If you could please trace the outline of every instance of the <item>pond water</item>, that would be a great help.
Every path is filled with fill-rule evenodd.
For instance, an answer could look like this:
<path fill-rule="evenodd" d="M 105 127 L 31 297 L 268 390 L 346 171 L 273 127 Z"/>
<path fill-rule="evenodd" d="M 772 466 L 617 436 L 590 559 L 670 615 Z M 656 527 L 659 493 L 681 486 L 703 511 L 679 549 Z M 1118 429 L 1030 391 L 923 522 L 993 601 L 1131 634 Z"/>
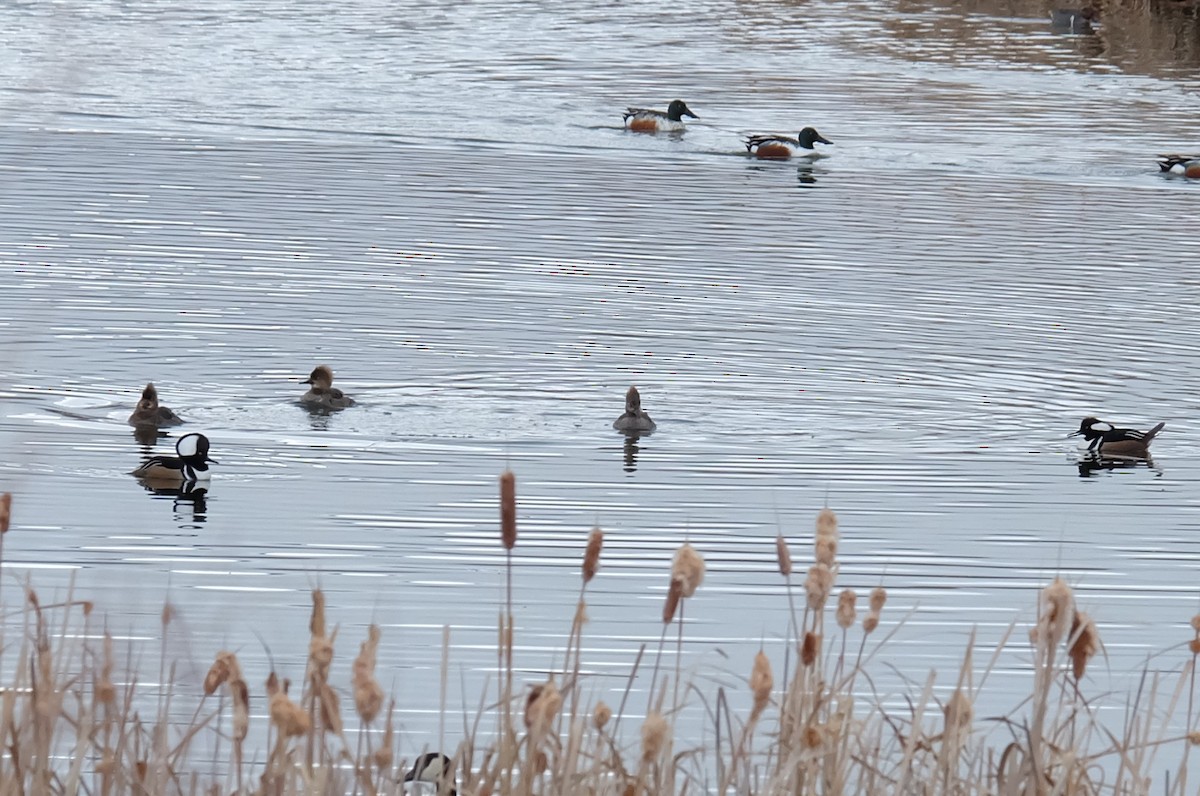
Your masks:
<path fill-rule="evenodd" d="M 15 529 L 5 538 L 3 596 L 11 609 L 27 573 L 38 591 L 94 598 L 113 629 L 156 648 L 163 599 L 179 609 L 171 653 L 202 671 L 218 648 L 237 648 L 253 682 L 266 673 L 260 635 L 292 678 L 302 675 L 310 587 L 325 589 L 347 663 L 370 621 L 382 624 L 381 681 L 398 695 L 407 746 L 419 751 L 436 725 L 443 626 L 450 626 L 453 711 L 474 705 L 492 667 L 505 561 L 498 539 L 497 476 L 508 466 L 518 475 L 517 662 L 530 678 L 562 658 L 585 539 L 594 524 L 606 531 L 602 573 L 591 585 L 586 662 L 621 688 L 640 644 L 656 645 L 671 554 L 688 540 L 707 558 L 708 578 L 690 606 L 686 664 L 701 678 L 745 672 L 763 639 L 778 653 L 788 618 L 773 542 L 781 530 L 806 562 L 816 510 L 829 504 L 842 519 L 839 587 L 890 589 L 885 627 L 905 620 L 883 657 L 918 682 L 932 666 L 951 684 L 972 627 L 991 645 L 1014 620 L 1031 620 L 1038 590 L 1060 572 L 1100 624 L 1108 661 L 1094 672 L 1096 691 L 1123 690 L 1150 656 L 1189 639 L 1200 560 L 1200 429 L 1192 420 L 1200 358 L 1194 221 L 1200 183 L 1158 175 L 1155 153 L 1197 149 L 1194 99 L 1200 80 L 1195 32 L 1131 15 L 1079 36 L 1053 30 L 1044 3 L 827 2 L 463 3 L 178 3 L 9 3 L 0 13 L 0 489 L 14 492 Z M 126 474 L 148 453 L 124 422 L 146 381 L 211 444 L 217 472 L 204 498 L 152 493 Z M 1088 413 L 1140 428 L 1167 421 L 1150 466 L 1080 476 L 1067 435 Z M 815 163 L 749 161 L 740 136 L 811 125 L 835 143 Z M 360 405 L 332 416 L 312 416 L 296 403 L 309 370 L 327 362 Z M 681 96 L 698 115 L 683 134 L 648 136 L 621 128 L 626 105 L 664 106 Z M 659 430 L 632 443 L 610 429 L 634 383 Z M 1020 650 L 1004 659 L 998 703 L 1012 708 L 1029 687 Z M 1181 665 L 1183 651 L 1152 659 L 1165 670 Z"/>

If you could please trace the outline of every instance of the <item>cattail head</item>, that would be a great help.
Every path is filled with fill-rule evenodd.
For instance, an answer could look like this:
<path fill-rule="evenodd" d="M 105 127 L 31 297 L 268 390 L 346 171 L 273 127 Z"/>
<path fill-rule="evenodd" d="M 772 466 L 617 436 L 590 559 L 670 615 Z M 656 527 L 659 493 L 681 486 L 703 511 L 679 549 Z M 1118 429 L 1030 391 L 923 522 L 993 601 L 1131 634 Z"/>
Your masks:
<path fill-rule="evenodd" d="M 317 693 L 322 721 L 325 728 L 336 734 L 341 734 L 343 727 L 340 712 L 340 700 L 333 688 L 326 681 L 322 681 L 317 689 Z"/>
<path fill-rule="evenodd" d="M 805 583 L 808 608 L 819 611 L 824 605 L 831 593 L 834 581 L 834 574 L 826 564 L 818 563 L 810 567 Z"/>
<path fill-rule="evenodd" d="M 856 592 L 850 589 L 844 589 L 839 595 L 836 617 L 838 626 L 844 630 L 846 630 L 854 624 L 856 617 L 856 601 L 857 597 Z"/>
<path fill-rule="evenodd" d="M 310 642 L 309 653 L 309 663 L 313 668 L 315 676 L 320 679 L 326 679 L 334 656 L 334 646 L 330 639 L 323 637 L 313 637 Z"/>
<path fill-rule="evenodd" d="M 1052 646 L 1057 645 L 1071 626 L 1073 610 L 1073 593 L 1069 586 L 1058 577 L 1042 591 L 1043 603 L 1042 612 L 1038 622 L 1039 627 L 1045 629 L 1047 636 L 1042 640 L 1048 642 Z"/>
<path fill-rule="evenodd" d="M 676 551 L 672 566 L 672 579 L 681 583 L 681 596 L 685 598 L 691 598 L 703 581 L 705 573 L 705 564 L 700 554 L 689 544 L 685 543 Z"/>
<path fill-rule="evenodd" d="M 824 734 L 819 726 L 807 725 L 803 734 L 803 741 L 805 746 L 810 749 L 816 749 L 820 747 L 824 740 Z"/>
<path fill-rule="evenodd" d="M 969 729 L 973 718 L 973 706 L 971 701 L 962 689 L 957 689 L 945 706 L 944 710 L 945 726 L 947 734 L 958 734 Z"/>
<path fill-rule="evenodd" d="M 879 613 L 869 613 L 863 620 L 862 625 L 864 634 L 870 635 L 878 626 L 880 619 Z"/>
<path fill-rule="evenodd" d="M 11 493 L 6 492 L 0 495 L 0 534 L 4 534 L 8 532 L 10 525 L 12 496 Z"/>
<path fill-rule="evenodd" d="M 539 737 L 545 734 L 553 722 L 562 704 L 562 694 L 553 681 L 549 681 L 545 684 L 534 686 L 531 690 L 527 698 L 524 716 L 525 724 L 532 736 Z"/>
<path fill-rule="evenodd" d="M 271 697 L 269 703 L 269 711 L 271 722 L 284 737 L 293 737 L 306 734 L 312 728 L 308 713 L 302 708 L 290 699 L 284 691 L 280 690 Z"/>
<path fill-rule="evenodd" d="M 356 710 L 364 723 L 371 723 L 382 708 L 384 693 L 374 675 L 377 657 L 377 650 L 381 635 L 379 625 L 371 624 L 368 631 L 368 639 L 362 643 L 359 654 L 353 663 L 352 680 Z"/>
<path fill-rule="evenodd" d="M 869 599 L 869 612 L 877 614 L 881 613 L 887 599 L 887 591 L 881 587 L 877 587 L 871 591 Z"/>
<path fill-rule="evenodd" d="M 832 569 L 836 563 L 837 541 L 836 537 L 827 538 L 818 536 L 814 542 L 815 554 L 814 556 L 816 561 Z"/>
<path fill-rule="evenodd" d="M 326 633 L 325 604 L 325 599 L 323 593 L 320 589 L 312 589 L 312 611 L 310 619 L 310 634 L 314 637 L 324 637 Z"/>
<path fill-rule="evenodd" d="M 642 759 L 647 762 L 658 758 L 666 746 L 670 729 L 667 720 L 659 713 L 655 711 L 648 714 L 641 727 L 642 753 Z"/>
<path fill-rule="evenodd" d="M 662 616 L 664 625 L 672 622 L 677 611 L 682 594 L 682 585 L 679 580 L 672 578 L 668 590 L 664 604 Z"/>
<path fill-rule="evenodd" d="M 810 631 L 806 632 L 802 643 L 801 654 L 801 660 L 804 666 L 812 666 L 816 660 L 820 652 L 821 642 L 821 636 Z"/>
<path fill-rule="evenodd" d="M 511 470 L 506 470 L 500 477 L 500 495 L 501 535 L 502 543 L 505 548 L 511 550 L 515 545 L 517 537 L 515 477 Z"/>
<path fill-rule="evenodd" d="M 113 705 L 116 700 L 116 690 L 111 678 L 113 663 L 113 644 L 111 635 L 106 632 L 103 643 L 103 660 L 98 678 L 94 687 L 94 697 L 97 704 Z"/>
<path fill-rule="evenodd" d="M 592 719 L 594 727 L 599 730 L 603 729 L 612 717 L 612 710 L 605 702 L 599 701 L 596 705 L 594 710 Z"/>
<path fill-rule="evenodd" d="M 583 580 L 585 584 L 591 581 L 598 571 L 603 540 L 603 532 L 597 527 L 592 530 L 589 536 L 582 567 Z"/>
<path fill-rule="evenodd" d="M 761 649 L 756 655 L 749 680 L 749 684 L 753 697 L 752 717 L 759 716 L 768 704 L 773 686 L 773 676 L 768 656 Z"/>
<path fill-rule="evenodd" d="M 238 678 L 229 680 L 229 688 L 233 709 L 232 736 L 235 742 L 241 743 L 248 736 L 249 712 L 249 691 L 246 683 L 239 674 Z"/>
<path fill-rule="evenodd" d="M 1190 621 L 1191 626 L 1196 633 L 1200 634 L 1200 614 L 1195 614 Z"/>
<path fill-rule="evenodd" d="M 234 654 L 227 651 L 219 651 L 205 678 L 203 688 L 206 695 L 214 694 L 218 688 L 229 680 L 232 674 L 231 661 L 236 661 Z"/>
<path fill-rule="evenodd" d="M 777 561 L 780 572 L 785 578 L 790 577 L 793 569 L 790 553 L 787 543 L 782 534 L 777 534 L 776 541 L 776 545 Z"/>
<path fill-rule="evenodd" d="M 816 522 L 816 538 L 826 537 L 836 540 L 838 533 L 838 521 L 835 513 L 830 508 L 823 508 L 818 514 Z"/>
<path fill-rule="evenodd" d="M 373 762 L 377 769 L 381 771 L 388 769 L 392 765 L 394 758 L 393 748 L 394 744 L 394 735 L 393 716 L 395 705 L 393 700 L 389 705 L 389 709 L 386 720 L 383 739 L 372 755 Z"/>
<path fill-rule="evenodd" d="M 1087 663 L 1099 649 L 1099 638 L 1097 629 L 1093 620 L 1087 613 L 1078 610 L 1074 615 L 1070 637 L 1068 654 L 1072 662 L 1074 676 L 1076 680 L 1081 679 L 1086 670 Z"/>

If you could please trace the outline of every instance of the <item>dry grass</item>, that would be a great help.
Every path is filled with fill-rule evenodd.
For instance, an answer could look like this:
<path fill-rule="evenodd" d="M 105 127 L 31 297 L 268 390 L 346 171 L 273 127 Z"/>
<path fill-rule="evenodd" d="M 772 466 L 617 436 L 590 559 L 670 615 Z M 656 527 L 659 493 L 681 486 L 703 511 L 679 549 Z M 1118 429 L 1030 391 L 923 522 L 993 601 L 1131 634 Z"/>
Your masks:
<path fill-rule="evenodd" d="M 839 530 L 836 515 L 826 508 L 818 514 L 811 558 L 802 583 L 793 583 L 793 554 L 782 535 L 775 544 L 790 617 L 784 649 L 759 651 L 747 665 L 746 689 L 736 694 L 683 681 L 680 665 L 689 599 L 702 587 L 706 568 L 700 552 L 685 543 L 674 556 L 647 690 L 635 699 L 634 681 L 650 656 L 636 656 L 619 707 L 588 701 L 583 665 L 588 586 L 600 572 L 604 534 L 592 530 L 583 556 L 581 584 L 559 671 L 529 688 L 514 685 L 511 552 L 517 543 L 516 479 L 508 472 L 501 479 L 501 525 L 509 595 L 498 616 L 499 692 L 473 721 L 494 723 L 486 742 L 466 738 L 450 753 L 455 767 L 425 787 L 425 793 L 500 794 L 833 794 L 851 793 L 1032 795 L 1114 793 L 1194 793 L 1188 767 L 1190 747 L 1200 742 L 1194 663 L 1200 652 L 1200 614 L 1191 620 L 1195 634 L 1174 675 L 1146 675 L 1136 693 L 1120 699 L 1127 711 L 1119 727 L 1108 726 L 1097 717 L 1101 695 L 1088 696 L 1087 665 L 1103 647 L 1094 620 L 1075 608 L 1071 586 L 1057 579 L 1040 592 L 1037 623 L 1028 631 L 1029 692 L 1007 716 L 982 719 L 974 707 L 1003 647 L 1021 644 L 1014 624 L 984 665 L 976 666 L 974 637 L 950 683 L 938 684 L 932 673 L 908 695 L 907 709 L 888 711 L 873 697 L 871 671 L 888 637 L 880 632 L 888 594 L 874 588 L 863 612 L 855 591 L 837 591 Z M 375 675 L 380 629 L 372 625 L 360 645 L 349 684 L 330 680 L 338 633 L 327 626 L 323 593 L 314 590 L 305 676 L 297 688 L 271 671 L 261 688 L 246 679 L 235 653 L 217 652 L 189 724 L 172 718 L 172 693 L 137 694 L 137 680 L 117 684 L 112 637 L 92 626 L 91 605 L 78 600 L 47 606 L 26 586 L 20 643 L 1 650 L 12 681 L 0 693 L 0 796 L 32 794 L 392 794 L 404 792 L 409 764 L 398 755 L 393 712 Z M 675 723 L 690 704 L 713 722 L 706 747 L 681 749 Z M 1179 769 L 1155 779 L 1157 754 L 1169 746 Z M 252 729 L 250 702 L 266 698 L 267 726 Z M 8 529 L 11 500 L 0 496 L 0 542 Z M 354 709 L 351 730 L 339 695 L 345 691 Z M 172 626 L 169 604 L 161 616 L 164 641 Z M 674 646 L 674 669 L 663 667 L 664 652 Z M 251 737 L 265 737 L 264 749 L 246 749 Z"/>

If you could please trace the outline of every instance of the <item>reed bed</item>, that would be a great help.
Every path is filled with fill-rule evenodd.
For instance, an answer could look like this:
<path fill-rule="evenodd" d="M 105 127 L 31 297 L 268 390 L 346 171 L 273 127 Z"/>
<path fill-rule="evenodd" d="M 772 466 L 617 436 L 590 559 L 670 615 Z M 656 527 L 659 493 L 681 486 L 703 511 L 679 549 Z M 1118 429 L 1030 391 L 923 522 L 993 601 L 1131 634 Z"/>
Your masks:
<path fill-rule="evenodd" d="M 518 543 L 515 477 L 507 471 L 500 480 L 500 542 L 506 551 L 507 596 L 497 618 L 498 693 L 485 696 L 470 734 L 425 772 L 400 755 L 394 704 L 375 676 L 381 630 L 372 624 L 359 644 L 348 683 L 330 678 L 339 638 L 326 622 L 324 594 L 313 590 L 304 680 L 294 684 L 271 671 L 248 678 L 234 652 L 216 651 L 188 723 L 177 720 L 179 696 L 161 688 L 139 694 L 136 676 L 115 677 L 114 639 L 93 623 L 92 604 L 74 599 L 48 606 L 26 584 L 20 638 L 0 647 L 0 662 L 11 675 L 0 693 L 0 796 L 32 794 L 338 794 L 457 793 L 469 796 L 553 794 L 989 794 L 1193 794 L 1197 786 L 1188 769 L 1190 747 L 1200 743 L 1194 666 L 1200 653 L 1200 614 L 1190 620 L 1194 633 L 1170 675 L 1145 675 L 1135 694 L 1120 697 L 1126 716 L 1116 727 L 1098 716 L 1103 694 L 1091 694 L 1086 670 L 1102 647 L 1094 619 L 1075 607 L 1071 586 L 1056 578 L 1038 594 L 1037 621 L 1023 634 L 1014 622 L 986 663 L 977 666 L 973 637 L 956 672 L 942 685 L 932 672 L 908 696 L 905 710 L 887 710 L 873 694 L 872 670 L 899 622 L 884 623 L 888 593 L 877 587 L 862 599 L 854 590 L 837 589 L 839 521 L 828 507 L 817 514 L 810 555 L 798 566 L 786 538 L 776 538 L 777 563 L 790 618 L 784 640 L 746 660 L 746 688 L 733 691 L 689 681 L 679 663 L 687 638 L 686 610 L 706 577 L 703 555 L 688 543 L 678 548 L 668 572 L 658 645 L 631 660 L 628 680 L 616 707 L 592 697 L 583 665 L 588 588 L 601 571 L 604 534 L 593 529 L 583 552 L 579 592 L 559 667 L 540 683 L 516 683 L 512 584 L 518 576 L 511 554 Z M 981 718 L 974 709 L 1002 648 L 1019 644 L 1030 661 L 1027 692 L 1007 715 Z M 677 724 L 686 712 L 712 723 L 702 748 L 687 740 L 695 734 Z M 0 496 L 0 552 L 10 524 L 11 496 Z M 263 727 L 252 728 L 251 701 L 267 707 Z M 1171 772 L 1155 763 L 1160 753 L 1180 762 Z M 164 640 L 171 629 L 170 605 L 161 614 Z M 172 682 L 164 654 L 161 682 Z M 251 737 L 265 739 L 262 748 L 247 749 Z"/>

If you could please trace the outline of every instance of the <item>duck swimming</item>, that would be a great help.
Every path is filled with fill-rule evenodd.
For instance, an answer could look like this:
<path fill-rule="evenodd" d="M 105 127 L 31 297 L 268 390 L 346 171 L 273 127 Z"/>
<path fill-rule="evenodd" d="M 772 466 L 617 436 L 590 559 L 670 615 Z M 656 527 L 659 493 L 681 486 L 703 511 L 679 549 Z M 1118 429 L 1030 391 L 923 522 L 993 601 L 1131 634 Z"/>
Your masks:
<path fill-rule="evenodd" d="M 1149 445 L 1166 424 L 1161 422 L 1146 432 L 1128 428 L 1116 428 L 1111 424 L 1092 417 L 1086 417 L 1081 422 L 1079 430 L 1068 436 L 1083 436 L 1085 441 L 1081 447 L 1086 453 L 1103 458 L 1134 459 L 1149 459 Z"/>
<path fill-rule="evenodd" d="M 141 399 L 128 419 L 129 426 L 164 426 L 177 425 L 185 422 L 169 408 L 159 405 L 157 392 L 152 382 L 148 383 L 143 390 Z"/>
<path fill-rule="evenodd" d="M 189 433 L 179 438 L 176 444 L 177 457 L 157 456 L 149 458 L 130 474 L 141 479 L 162 482 L 184 482 L 207 481 L 211 479 L 211 473 L 208 465 L 218 463 L 208 457 L 210 445 L 208 438 L 201 433 Z"/>
<path fill-rule="evenodd" d="M 416 760 L 411 769 L 404 777 L 404 782 L 427 783 L 433 784 L 436 788 L 437 796 L 456 796 L 456 784 L 454 764 L 450 757 L 440 752 L 431 752 L 423 755 Z"/>
<path fill-rule="evenodd" d="M 355 405 L 355 400 L 346 395 L 339 389 L 332 387 L 333 371 L 326 365 L 319 365 L 311 373 L 309 378 L 302 383 L 311 385 L 310 389 L 300 399 L 302 403 L 313 409 L 336 410 L 342 409 Z"/>
<path fill-rule="evenodd" d="M 656 428 L 656 424 L 645 411 L 641 409 L 640 394 L 635 386 L 631 386 L 627 392 L 626 399 L 625 412 L 613 422 L 613 429 L 627 433 L 650 433 Z"/>
<path fill-rule="evenodd" d="M 681 131 L 686 128 L 681 117 L 698 118 L 680 98 L 672 101 L 665 112 L 652 109 L 629 107 L 624 114 L 625 125 L 630 131 L 639 132 L 672 132 Z"/>

